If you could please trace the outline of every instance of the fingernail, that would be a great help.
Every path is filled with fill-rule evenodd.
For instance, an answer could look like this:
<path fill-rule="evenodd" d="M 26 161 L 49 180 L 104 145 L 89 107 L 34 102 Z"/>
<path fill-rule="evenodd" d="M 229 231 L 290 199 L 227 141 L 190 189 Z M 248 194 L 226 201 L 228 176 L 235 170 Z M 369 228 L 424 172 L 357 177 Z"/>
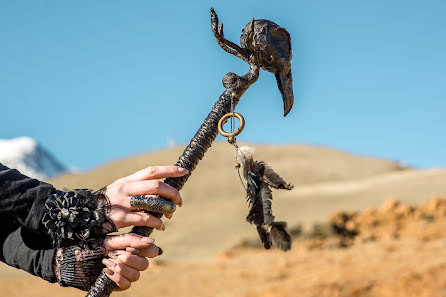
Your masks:
<path fill-rule="evenodd" d="M 181 208 L 183 204 L 183 200 L 180 196 L 180 200 L 179 205 Z"/>
<path fill-rule="evenodd" d="M 163 230 L 163 232 L 166 228 L 164 224 L 165 223 L 162 223 L 161 230 Z"/>
<path fill-rule="evenodd" d="M 179 173 L 184 173 L 185 174 L 189 173 L 189 170 L 185 169 L 186 168 L 179 167 L 178 170 Z"/>
<path fill-rule="evenodd" d="M 163 249 L 159 247 L 158 246 L 159 252 L 158 256 L 162 255 L 163 253 Z"/>
<path fill-rule="evenodd" d="M 115 262 L 109 259 L 103 259 L 102 262 L 103 264 L 110 268 L 113 267 L 115 263 L 113 263 Z"/>
<path fill-rule="evenodd" d="M 114 273 L 111 269 L 106 268 L 102 270 L 106 273 L 104 274 L 106 274 L 111 276 L 115 274 Z"/>
<path fill-rule="evenodd" d="M 135 248 L 129 247 L 128 248 L 127 246 L 126 251 L 132 253 L 134 255 L 139 255 L 140 251 L 140 250 Z"/>
<path fill-rule="evenodd" d="M 111 257 L 117 257 L 118 256 L 118 252 L 114 251 L 112 251 L 108 253 L 108 256 Z"/>
<path fill-rule="evenodd" d="M 142 237 L 141 240 L 142 243 L 147 244 L 152 244 L 156 241 L 152 238 L 148 237 Z"/>

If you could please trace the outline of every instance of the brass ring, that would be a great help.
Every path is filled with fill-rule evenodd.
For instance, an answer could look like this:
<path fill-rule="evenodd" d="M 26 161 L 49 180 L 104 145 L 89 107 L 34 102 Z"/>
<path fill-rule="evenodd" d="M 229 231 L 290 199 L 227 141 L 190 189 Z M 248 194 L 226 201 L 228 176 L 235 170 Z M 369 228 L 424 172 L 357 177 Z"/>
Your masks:
<path fill-rule="evenodd" d="M 225 114 L 219 121 L 218 124 L 218 131 L 222 136 L 227 137 L 233 137 L 238 135 L 243 131 L 245 124 L 245 122 L 243 116 L 239 113 L 231 113 L 233 112 Z M 239 119 L 240 123 L 240 125 L 238 129 L 231 133 L 229 133 L 223 130 L 223 126 L 227 121 L 229 118 L 234 117 L 234 116 Z"/>

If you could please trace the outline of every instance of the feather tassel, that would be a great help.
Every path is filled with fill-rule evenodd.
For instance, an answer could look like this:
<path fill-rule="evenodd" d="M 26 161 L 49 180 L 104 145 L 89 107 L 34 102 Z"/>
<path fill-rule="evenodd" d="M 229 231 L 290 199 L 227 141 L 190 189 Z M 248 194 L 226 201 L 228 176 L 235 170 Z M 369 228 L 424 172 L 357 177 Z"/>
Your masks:
<path fill-rule="evenodd" d="M 265 248 L 277 247 L 285 251 L 291 249 L 291 237 L 286 230 L 287 222 L 278 222 L 274 221 L 275 218 L 272 213 L 272 192 L 270 187 L 277 189 L 282 189 L 291 190 L 293 186 L 287 183 L 270 167 L 264 161 L 256 161 L 253 159 L 254 149 L 244 146 L 237 149 L 237 158 L 241 163 L 243 167 L 243 175 L 247 183 L 247 198 L 250 209 L 249 213 L 246 219 L 250 223 L 256 225 L 260 238 Z"/>

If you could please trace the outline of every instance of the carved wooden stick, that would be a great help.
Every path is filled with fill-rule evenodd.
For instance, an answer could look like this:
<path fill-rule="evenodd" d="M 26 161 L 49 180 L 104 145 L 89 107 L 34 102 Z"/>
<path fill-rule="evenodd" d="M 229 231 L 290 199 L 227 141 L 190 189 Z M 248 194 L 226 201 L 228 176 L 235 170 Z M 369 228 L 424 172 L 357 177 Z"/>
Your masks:
<path fill-rule="evenodd" d="M 231 106 L 235 107 L 244 93 L 258 78 L 260 68 L 275 74 L 284 103 L 284 116 L 292 109 L 294 99 L 292 87 L 291 64 L 291 41 L 289 33 L 283 28 L 268 20 L 253 20 L 242 30 L 241 47 L 224 38 L 223 25 L 218 26 L 218 18 L 215 12 L 211 7 L 211 28 L 218 43 L 223 50 L 240 58 L 249 64 L 250 68 L 247 74 L 240 76 L 234 73 L 227 73 L 223 78 L 224 91 L 199 129 L 175 164 L 189 170 L 187 175 L 176 178 L 168 178 L 164 181 L 180 191 L 187 180 L 217 136 L 217 128 L 220 118 L 231 111 Z M 108 297 L 117 285 L 102 273 L 86 297 Z M 154 229 L 146 227 L 134 227 L 131 232 L 148 237 Z M 150 212 L 153 216 L 162 217 L 161 213 Z M 168 205 L 161 207 L 167 209 Z"/>
<path fill-rule="evenodd" d="M 167 178 L 164 182 L 172 186 L 178 190 L 181 190 L 187 180 L 217 136 L 217 126 L 219 121 L 222 116 L 231 111 L 231 105 L 235 107 L 246 90 L 258 79 L 260 67 L 254 64 L 250 64 L 249 72 L 243 76 L 239 76 L 234 73 L 229 73 L 224 76 L 223 80 L 223 84 L 226 89 L 221 95 L 209 114 L 178 160 L 175 165 L 189 170 L 188 174 L 184 176 L 176 178 Z M 102 272 L 86 296 L 89 297 L 104 297 L 109 296 L 116 287 L 116 284 L 112 281 Z M 148 236 L 152 233 L 153 229 L 148 227 L 134 227 L 130 232 L 144 236 Z M 155 213 L 150 213 L 160 218 L 163 214 Z"/>

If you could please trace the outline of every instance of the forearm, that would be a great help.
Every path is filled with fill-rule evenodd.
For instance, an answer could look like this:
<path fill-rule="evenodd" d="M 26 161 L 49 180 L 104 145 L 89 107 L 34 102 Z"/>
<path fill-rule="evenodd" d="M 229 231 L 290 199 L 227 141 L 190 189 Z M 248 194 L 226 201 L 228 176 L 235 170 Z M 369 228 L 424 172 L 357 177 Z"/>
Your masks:
<path fill-rule="evenodd" d="M 115 227 L 112 222 L 107 219 L 109 208 L 109 203 L 106 196 L 99 192 L 94 193 L 88 190 L 77 190 L 66 192 L 56 190 L 52 185 L 33 179 L 21 174 L 17 170 L 8 168 L 0 164 L 0 222 L 12 230 L 22 226 L 40 235 L 50 234 L 53 240 L 53 246 L 71 245 L 81 241 L 98 238 L 107 233 L 115 231 Z"/>
<path fill-rule="evenodd" d="M 11 266 L 25 271 L 31 274 L 53 283 L 58 282 L 60 286 L 69 287 L 74 287 L 83 290 L 88 290 L 95 281 L 104 267 L 101 260 L 104 258 L 106 251 L 102 244 L 102 240 L 97 240 L 93 245 L 79 244 L 67 247 L 53 248 L 51 246 L 49 238 L 42 237 L 23 227 L 21 227 L 8 235 L 4 241 L 2 247 L 2 261 Z"/>
<path fill-rule="evenodd" d="M 25 271 L 33 275 L 37 276 L 50 282 L 57 282 L 57 280 L 53 269 L 53 265 L 56 249 L 52 248 L 48 237 L 35 234 L 26 228 L 20 227 L 8 235 L 5 239 L 2 245 L 2 261 L 11 266 Z"/>
<path fill-rule="evenodd" d="M 10 228 L 12 223 L 16 229 L 20 226 L 25 226 L 29 229 L 41 234 L 47 232 L 41 221 L 46 211 L 45 202 L 51 194 L 55 193 L 54 187 L 46 183 L 28 177 L 15 170 L 7 167 L 0 164 L 0 221 L 6 223 Z"/>

